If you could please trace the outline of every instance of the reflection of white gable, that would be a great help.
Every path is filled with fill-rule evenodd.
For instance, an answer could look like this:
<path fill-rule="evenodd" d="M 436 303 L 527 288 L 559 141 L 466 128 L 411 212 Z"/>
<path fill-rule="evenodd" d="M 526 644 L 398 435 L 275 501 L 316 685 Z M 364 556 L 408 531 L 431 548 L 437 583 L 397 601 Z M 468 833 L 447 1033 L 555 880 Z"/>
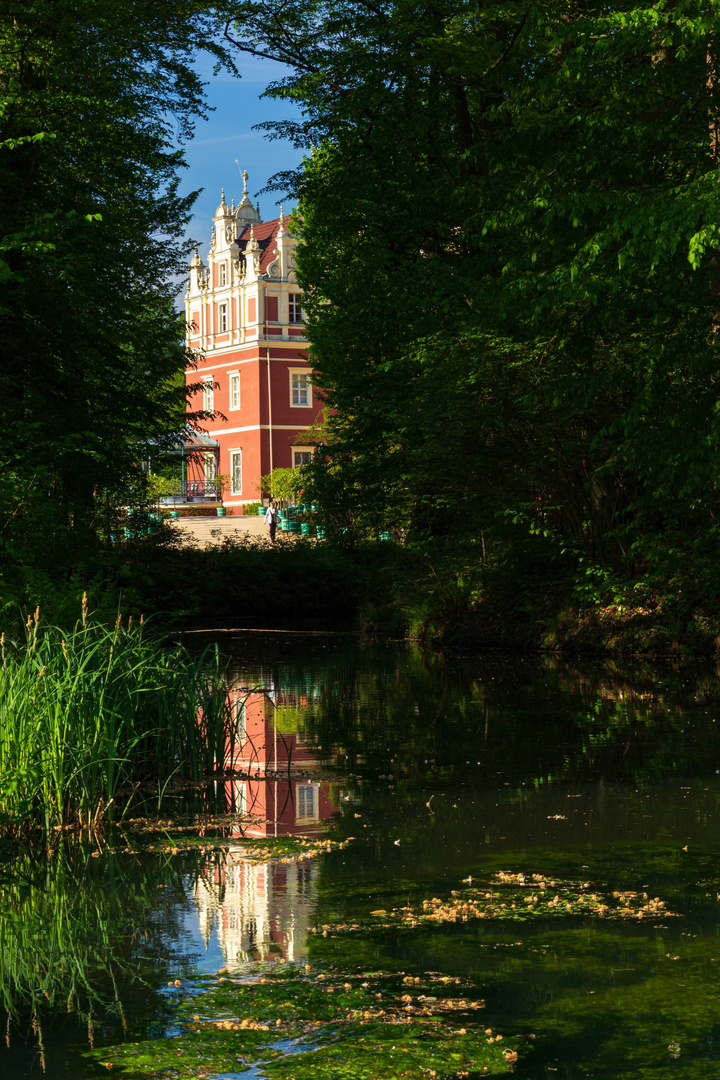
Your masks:
<path fill-rule="evenodd" d="M 195 898 L 200 924 L 207 942 L 215 928 L 228 966 L 282 957 L 290 961 L 306 958 L 308 929 L 313 918 L 317 892 L 318 865 L 315 859 L 284 863 L 253 864 L 243 860 L 244 848 L 231 848 L 211 855 L 205 873 L 196 881 Z M 303 785 L 315 792 L 313 785 Z M 317 799 L 316 793 L 308 798 Z"/>

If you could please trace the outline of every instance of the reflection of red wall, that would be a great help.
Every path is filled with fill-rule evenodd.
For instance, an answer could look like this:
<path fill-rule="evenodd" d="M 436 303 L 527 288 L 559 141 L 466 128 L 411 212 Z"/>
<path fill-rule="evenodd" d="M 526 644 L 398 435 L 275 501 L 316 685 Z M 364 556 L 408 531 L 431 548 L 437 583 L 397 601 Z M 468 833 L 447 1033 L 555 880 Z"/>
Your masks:
<path fill-rule="evenodd" d="M 245 771 L 257 770 L 264 772 L 287 772 L 289 768 L 313 769 L 317 767 L 317 759 L 309 752 L 296 734 L 286 735 L 277 732 L 273 723 L 274 707 L 272 700 L 267 694 L 260 692 L 246 694 L 235 690 L 231 694 L 231 704 L 239 726 L 242 707 L 244 703 L 244 719 L 245 737 L 237 739 L 226 747 L 225 768 Z"/>
<path fill-rule="evenodd" d="M 300 778 L 292 774 L 299 772 L 306 774 L 317 768 L 318 762 L 296 734 L 277 733 L 273 722 L 274 704 L 266 693 L 245 694 L 234 690 L 231 697 L 238 735 L 226 748 L 225 770 L 247 774 L 247 779 L 226 780 L 226 791 L 229 804 L 237 811 L 243 811 L 261 819 L 258 823 L 244 829 L 245 835 L 264 836 L 299 835 L 316 835 L 322 831 L 322 822 L 339 809 L 330 798 L 327 784 Z"/>
<path fill-rule="evenodd" d="M 315 836 L 323 832 L 323 821 L 338 811 L 338 807 L 329 796 L 329 784 L 301 779 L 277 780 L 251 776 L 246 780 L 226 780 L 226 791 L 229 803 L 237 811 L 241 810 L 260 819 L 237 832 L 249 836 L 285 836 L 292 835 Z M 301 814 L 301 788 L 313 790 L 314 815 L 310 816 Z"/>

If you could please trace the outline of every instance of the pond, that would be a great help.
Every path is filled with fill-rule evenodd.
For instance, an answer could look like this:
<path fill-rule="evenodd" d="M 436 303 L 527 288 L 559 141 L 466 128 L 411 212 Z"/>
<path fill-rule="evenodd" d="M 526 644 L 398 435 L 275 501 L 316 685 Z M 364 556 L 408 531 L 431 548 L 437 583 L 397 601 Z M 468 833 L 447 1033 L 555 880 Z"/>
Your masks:
<path fill-rule="evenodd" d="M 229 691 L 235 702 L 236 739 L 216 780 L 192 793 L 172 789 L 148 796 L 148 811 L 160 805 L 161 822 L 125 819 L 113 832 L 6 855 L 0 865 L 0 987 L 6 1022 L 0 1077 L 210 1077 L 236 1078 L 517 1076 L 521 1078 L 720 1077 L 720 697 L 715 667 L 510 655 L 429 657 L 409 646 L 363 644 L 350 635 L 236 632 L 217 635 L 230 660 Z"/>

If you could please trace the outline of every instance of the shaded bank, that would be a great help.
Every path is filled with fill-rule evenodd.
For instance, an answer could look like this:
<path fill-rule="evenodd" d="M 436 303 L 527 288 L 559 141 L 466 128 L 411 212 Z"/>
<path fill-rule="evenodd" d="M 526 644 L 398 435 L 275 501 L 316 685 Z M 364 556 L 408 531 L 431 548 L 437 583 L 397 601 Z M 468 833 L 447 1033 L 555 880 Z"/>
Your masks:
<path fill-rule="evenodd" d="M 83 590 L 88 591 L 90 608 L 96 620 L 112 627 L 118 615 L 149 618 L 150 633 L 214 626 L 343 630 L 422 642 L 427 648 L 477 651 L 496 648 L 602 654 L 709 656 L 720 652 L 720 614 L 714 584 L 714 570 L 700 560 L 677 570 L 650 571 L 641 565 L 623 577 L 595 566 L 583 569 L 570 557 L 565 561 L 551 556 L 537 538 L 494 557 L 482 554 L 473 538 L 449 551 L 447 544 L 427 544 L 420 547 L 343 535 L 325 543 L 280 537 L 273 546 L 263 538 L 231 538 L 206 549 L 181 547 L 174 536 L 161 532 L 108 546 L 97 559 L 64 575 L 19 577 L 15 591 L 19 601 L 2 609 L 2 628 L 20 633 L 27 612 L 40 603 L 47 620 L 66 627 L 74 624 Z"/>

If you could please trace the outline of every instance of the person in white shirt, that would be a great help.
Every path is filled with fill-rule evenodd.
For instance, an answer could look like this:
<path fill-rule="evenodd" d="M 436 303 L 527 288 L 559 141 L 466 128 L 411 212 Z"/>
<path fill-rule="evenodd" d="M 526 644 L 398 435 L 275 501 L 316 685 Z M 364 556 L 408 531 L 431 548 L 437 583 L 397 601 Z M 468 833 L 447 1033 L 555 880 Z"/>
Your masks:
<path fill-rule="evenodd" d="M 270 538 L 274 543 L 278 517 L 278 511 L 274 501 L 271 501 L 268 507 L 263 521 L 268 525 Z"/>

